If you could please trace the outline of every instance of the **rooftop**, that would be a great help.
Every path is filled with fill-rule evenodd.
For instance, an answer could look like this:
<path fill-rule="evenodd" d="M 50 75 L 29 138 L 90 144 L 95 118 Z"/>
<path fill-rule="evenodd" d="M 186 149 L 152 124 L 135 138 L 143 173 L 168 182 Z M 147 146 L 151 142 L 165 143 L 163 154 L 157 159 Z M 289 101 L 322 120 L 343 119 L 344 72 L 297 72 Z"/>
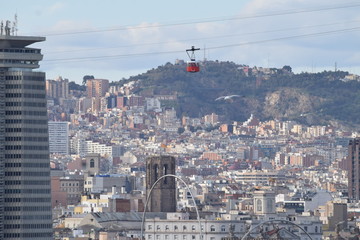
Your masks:
<path fill-rule="evenodd" d="M 0 35 L 0 48 L 23 48 L 34 43 L 38 42 L 45 41 L 46 38 L 45 37 L 33 36 L 20 36 L 4 35 Z"/>

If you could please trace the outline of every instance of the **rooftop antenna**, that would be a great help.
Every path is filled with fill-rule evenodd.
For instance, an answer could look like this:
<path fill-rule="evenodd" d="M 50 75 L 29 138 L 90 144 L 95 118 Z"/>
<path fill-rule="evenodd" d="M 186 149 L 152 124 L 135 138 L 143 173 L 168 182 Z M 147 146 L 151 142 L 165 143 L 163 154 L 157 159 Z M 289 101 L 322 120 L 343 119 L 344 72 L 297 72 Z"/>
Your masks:
<path fill-rule="evenodd" d="M 17 27 L 18 25 L 18 21 L 17 14 L 15 14 L 14 20 L 12 28 L 12 35 L 16 35 L 17 37 L 17 33 L 18 29 Z"/>

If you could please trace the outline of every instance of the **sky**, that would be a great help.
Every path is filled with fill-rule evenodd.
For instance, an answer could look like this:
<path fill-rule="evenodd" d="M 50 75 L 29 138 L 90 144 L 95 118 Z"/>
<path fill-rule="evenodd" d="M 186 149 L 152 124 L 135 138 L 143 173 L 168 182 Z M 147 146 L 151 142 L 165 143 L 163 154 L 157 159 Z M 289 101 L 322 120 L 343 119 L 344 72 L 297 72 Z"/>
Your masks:
<path fill-rule="evenodd" d="M 196 53 L 197 60 L 230 61 L 251 66 L 281 68 L 285 65 L 291 66 L 294 72 L 315 72 L 341 70 L 360 75 L 360 14 L 360 2 L 353 0 L 235 0 L 216 1 L 200 0 L 195 1 L 135 0 L 128 1 L 118 0 L 95 1 L 65 0 L 54 1 L 49 0 L 14 0 L 0 3 L 0 20 L 14 20 L 17 14 L 17 35 L 26 36 L 44 36 L 47 40 L 30 46 L 41 48 L 44 57 L 39 70 L 46 72 L 47 79 L 55 79 L 60 76 L 81 84 L 84 75 L 116 81 L 140 74 L 169 62 L 174 64 L 177 59 L 188 60 L 185 50 L 193 46 L 200 48 Z"/>

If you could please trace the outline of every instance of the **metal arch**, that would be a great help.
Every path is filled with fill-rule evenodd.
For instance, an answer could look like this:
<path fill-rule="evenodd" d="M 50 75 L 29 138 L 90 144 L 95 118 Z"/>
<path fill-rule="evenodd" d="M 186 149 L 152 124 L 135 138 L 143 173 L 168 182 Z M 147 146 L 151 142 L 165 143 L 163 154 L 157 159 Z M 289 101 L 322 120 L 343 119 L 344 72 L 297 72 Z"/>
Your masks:
<path fill-rule="evenodd" d="M 271 220 L 265 221 L 259 224 L 248 230 L 246 234 L 241 238 L 241 240 L 245 240 L 248 235 L 255 229 L 267 223 L 276 222 L 285 222 L 293 225 L 297 227 L 303 231 L 310 239 L 311 240 L 313 240 L 313 238 L 300 226 L 299 225 L 287 220 L 278 220 L 274 219 L 276 220 Z"/>
<path fill-rule="evenodd" d="M 202 240 L 203 238 L 202 229 L 199 212 L 196 204 L 195 199 L 189 187 L 183 179 L 182 179 L 178 176 L 171 174 L 166 174 L 168 175 L 164 175 L 157 179 L 154 184 L 153 184 L 147 197 L 146 201 L 142 218 L 141 231 L 141 239 L 144 239 L 143 233 L 144 229 L 145 216 L 147 208 L 148 203 L 151 195 L 152 191 L 158 182 L 162 179 L 166 177 L 173 177 L 180 180 L 187 188 L 191 196 L 195 206 L 195 208 L 197 215 L 200 232 L 200 239 Z"/>

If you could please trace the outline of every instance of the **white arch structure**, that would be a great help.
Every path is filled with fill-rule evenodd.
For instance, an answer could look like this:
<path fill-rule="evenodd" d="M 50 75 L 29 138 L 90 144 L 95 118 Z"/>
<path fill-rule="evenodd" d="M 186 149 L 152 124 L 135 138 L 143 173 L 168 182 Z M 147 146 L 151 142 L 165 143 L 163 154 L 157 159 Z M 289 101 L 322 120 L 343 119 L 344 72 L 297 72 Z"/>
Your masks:
<path fill-rule="evenodd" d="M 143 234 L 144 228 L 145 216 L 147 208 L 148 202 L 149 202 L 152 191 L 158 182 L 162 179 L 166 177 L 173 177 L 181 181 L 187 188 L 187 189 L 189 192 L 194 203 L 198 221 L 200 232 L 200 239 L 203 239 L 201 222 L 200 220 L 200 216 L 198 210 L 195 200 L 195 199 L 189 187 L 183 179 L 182 179 L 178 176 L 171 174 L 167 174 L 158 178 L 152 186 L 146 200 L 145 206 L 142 218 L 141 231 L 141 239 L 144 239 L 144 232 Z"/>
<path fill-rule="evenodd" d="M 262 222 L 259 224 L 258 224 L 252 228 L 247 231 L 245 235 L 241 238 L 241 240 L 245 240 L 248 235 L 255 229 L 267 223 L 276 222 L 283 222 L 288 223 L 299 228 L 300 229 L 311 239 L 309 240 L 313 240 L 311 236 L 300 226 L 299 225 L 287 220 L 278 220 L 274 219 L 276 220 L 270 220 Z"/>

